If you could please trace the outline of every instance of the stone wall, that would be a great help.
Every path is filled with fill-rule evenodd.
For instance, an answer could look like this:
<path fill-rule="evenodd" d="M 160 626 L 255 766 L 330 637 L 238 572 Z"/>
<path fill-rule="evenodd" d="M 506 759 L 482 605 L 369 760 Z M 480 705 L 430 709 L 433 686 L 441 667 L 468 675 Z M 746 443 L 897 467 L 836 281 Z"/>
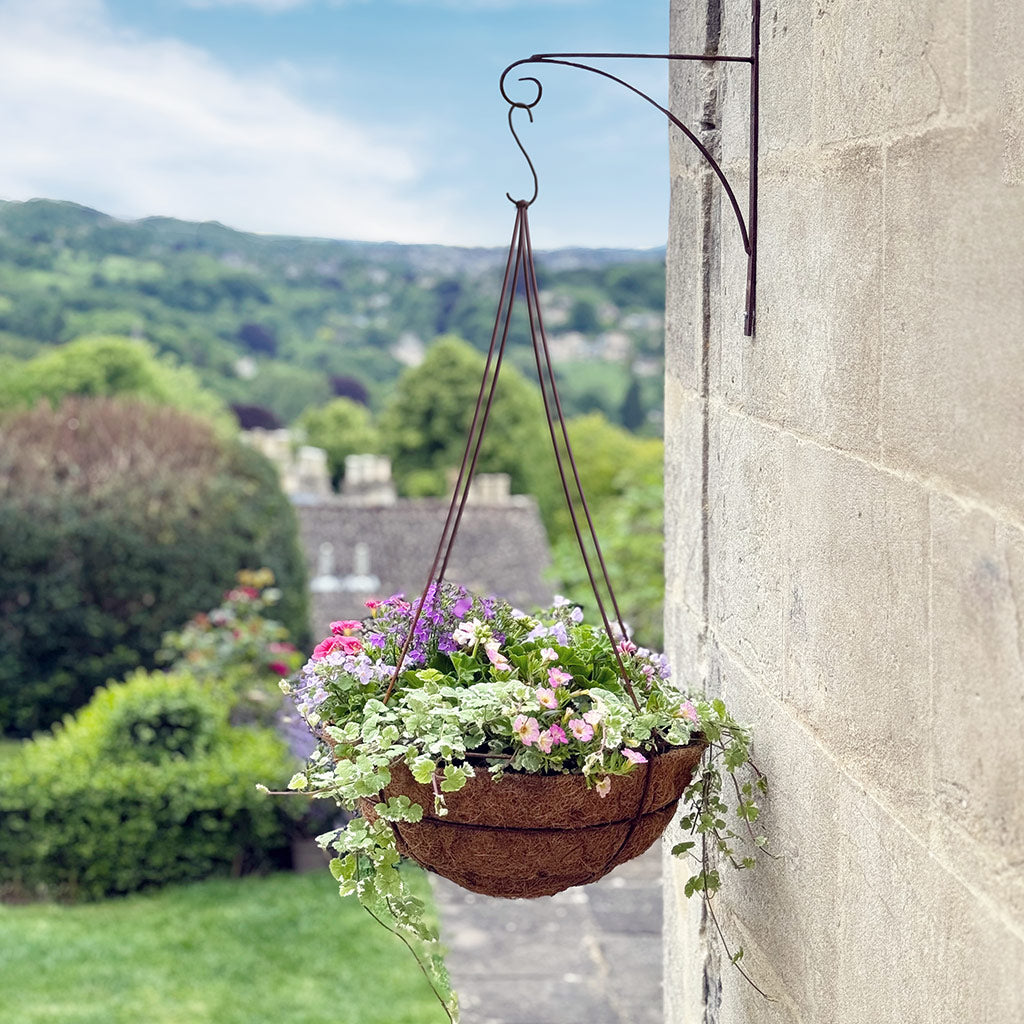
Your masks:
<path fill-rule="evenodd" d="M 764 0 L 762 30 L 759 300 L 755 338 L 742 336 L 744 256 L 732 214 L 690 145 L 673 138 L 667 353 L 667 624 L 670 652 L 682 673 L 724 695 L 737 715 L 755 726 L 756 757 L 773 782 L 765 819 L 780 859 L 726 878 L 717 911 L 728 936 L 746 948 L 745 967 L 777 1001 L 765 1003 L 730 966 L 702 916 L 681 894 L 687 866 L 666 859 L 666 1021 L 671 1024 L 1024 1022 L 1024 57 L 1024 6 L 1017 0 L 820 0 L 804 3 Z M 722 159 L 742 196 L 746 187 L 747 74 L 743 66 L 673 68 L 672 107 Z M 672 0 L 675 52 L 748 52 L 750 0 Z"/>

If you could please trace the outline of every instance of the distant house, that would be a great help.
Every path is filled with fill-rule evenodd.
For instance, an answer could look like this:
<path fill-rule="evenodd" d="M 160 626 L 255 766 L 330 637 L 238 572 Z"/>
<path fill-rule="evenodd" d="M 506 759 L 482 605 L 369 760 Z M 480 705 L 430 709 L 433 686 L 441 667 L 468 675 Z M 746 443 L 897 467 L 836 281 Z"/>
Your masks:
<path fill-rule="evenodd" d="M 347 460 L 343 494 L 316 498 L 307 493 L 295 501 L 301 537 L 308 560 L 313 627 L 318 636 L 326 634 L 331 620 L 365 616 L 365 601 L 403 592 L 410 599 L 423 591 L 448 509 L 446 499 L 396 499 L 388 460 L 372 456 L 354 456 Z M 468 585 L 474 591 L 497 594 L 526 609 L 550 602 L 553 593 L 543 577 L 551 561 L 546 536 L 534 498 L 510 493 L 506 474 L 480 475 L 474 482 L 445 578 Z"/>

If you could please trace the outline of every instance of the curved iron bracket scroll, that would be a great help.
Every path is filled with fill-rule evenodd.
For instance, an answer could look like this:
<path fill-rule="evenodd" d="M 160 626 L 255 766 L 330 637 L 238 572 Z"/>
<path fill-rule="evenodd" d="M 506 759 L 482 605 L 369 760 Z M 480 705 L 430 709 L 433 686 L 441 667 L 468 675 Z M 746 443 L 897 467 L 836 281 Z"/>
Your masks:
<path fill-rule="evenodd" d="M 744 333 L 748 337 L 754 334 L 756 294 L 757 214 L 759 107 L 759 68 L 760 0 L 752 0 L 750 55 L 606 53 L 549 53 L 535 54 L 510 64 L 502 73 L 499 83 L 500 93 L 509 105 L 508 118 L 509 128 L 531 171 L 534 185 L 533 196 L 527 200 L 516 200 L 506 192 L 511 202 L 530 205 L 536 200 L 539 188 L 536 170 L 514 126 L 513 115 L 516 109 L 524 109 L 532 122 L 532 110 L 540 101 L 543 89 L 539 79 L 529 76 L 519 78 L 519 82 L 533 82 L 537 95 L 529 102 L 514 100 L 506 90 L 506 79 L 514 69 L 530 64 L 567 66 L 587 71 L 613 81 L 639 96 L 660 111 L 697 149 L 720 181 L 736 218 L 747 259 L 747 273 Z M 747 64 L 750 72 L 749 130 L 749 182 L 746 218 L 724 171 L 718 162 L 694 133 L 668 109 L 630 83 L 605 70 L 582 62 L 597 59 L 634 59 Z"/>

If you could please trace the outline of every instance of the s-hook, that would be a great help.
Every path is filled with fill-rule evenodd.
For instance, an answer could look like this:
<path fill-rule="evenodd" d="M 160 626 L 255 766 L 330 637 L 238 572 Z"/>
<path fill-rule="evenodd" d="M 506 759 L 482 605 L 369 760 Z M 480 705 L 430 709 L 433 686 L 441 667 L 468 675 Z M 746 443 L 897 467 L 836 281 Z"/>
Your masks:
<path fill-rule="evenodd" d="M 540 101 L 543 89 L 539 80 L 533 76 L 519 77 L 520 82 L 532 82 L 536 87 L 536 96 L 529 102 L 513 100 L 506 90 L 506 78 L 514 69 L 527 64 L 561 65 L 591 72 L 623 86 L 659 110 L 698 150 L 720 181 L 735 215 L 747 260 L 747 273 L 744 333 L 748 337 L 754 334 L 756 294 L 757 214 L 759 108 L 759 70 L 760 0 L 751 0 L 751 42 L 749 55 L 612 53 L 540 53 L 514 62 L 503 71 L 499 83 L 500 93 L 509 105 L 508 118 L 510 130 L 529 167 L 534 183 L 533 195 L 527 200 L 516 200 L 506 193 L 511 202 L 530 205 L 536 200 L 539 188 L 536 170 L 513 124 L 513 114 L 516 109 L 525 110 L 532 123 L 532 110 Z M 747 64 L 750 71 L 749 128 L 749 180 L 747 214 L 745 219 L 733 189 L 719 163 L 691 130 L 668 109 L 630 83 L 603 69 L 581 62 L 582 60 L 633 59 Z"/>

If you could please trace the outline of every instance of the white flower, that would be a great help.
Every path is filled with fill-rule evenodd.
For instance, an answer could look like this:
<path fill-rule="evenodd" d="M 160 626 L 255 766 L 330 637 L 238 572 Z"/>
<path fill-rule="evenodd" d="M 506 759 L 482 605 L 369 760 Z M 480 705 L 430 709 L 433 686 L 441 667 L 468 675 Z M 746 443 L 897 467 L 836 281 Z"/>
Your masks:
<path fill-rule="evenodd" d="M 480 640 L 481 636 L 485 629 L 484 623 L 477 617 L 469 621 L 461 623 L 454 631 L 452 635 L 454 641 L 461 646 L 470 647 L 474 645 Z"/>

